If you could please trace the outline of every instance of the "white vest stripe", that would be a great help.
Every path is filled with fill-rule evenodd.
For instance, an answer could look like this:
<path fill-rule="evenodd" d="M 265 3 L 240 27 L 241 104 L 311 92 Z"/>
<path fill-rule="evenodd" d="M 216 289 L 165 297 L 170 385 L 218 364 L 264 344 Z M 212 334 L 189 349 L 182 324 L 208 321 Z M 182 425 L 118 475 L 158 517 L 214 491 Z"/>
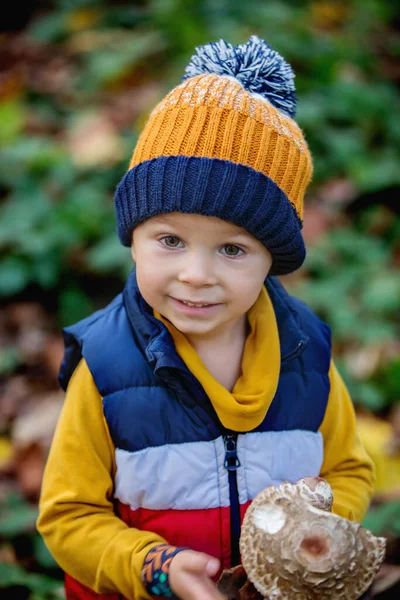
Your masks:
<path fill-rule="evenodd" d="M 222 436 L 211 442 L 193 442 L 152 447 L 133 453 L 116 448 L 116 457 L 117 471 L 115 479 L 115 497 L 134 510 L 140 507 L 155 510 L 172 509 L 183 510 L 215 508 L 229 506 L 229 489 L 227 473 L 224 467 L 224 459 L 225 451 Z"/>
<path fill-rule="evenodd" d="M 133 510 L 140 507 L 153 510 L 174 509 L 178 510 L 207 509 L 229 506 L 229 494 L 228 473 L 224 466 L 225 452 L 223 438 L 219 437 L 215 441 L 172 444 L 156 447 L 150 447 L 137 452 L 130 452 L 120 449 L 116 450 L 117 473 L 115 479 L 115 497 Z M 305 476 L 319 474 L 323 459 L 323 442 L 321 434 L 302 430 L 239 434 L 237 443 L 238 455 L 241 464 L 237 471 L 239 502 L 243 504 L 253 499 L 258 492 L 269 485 L 276 485 L 286 480 L 293 482 Z"/>
<path fill-rule="evenodd" d="M 319 475 L 323 460 L 323 441 L 322 434 L 304 430 L 291 430 L 285 431 L 256 432 L 238 436 L 237 449 L 241 465 L 237 470 L 238 491 L 240 505 L 253 500 L 257 493 L 269 485 L 278 485 L 284 481 L 294 483 L 303 477 Z"/>

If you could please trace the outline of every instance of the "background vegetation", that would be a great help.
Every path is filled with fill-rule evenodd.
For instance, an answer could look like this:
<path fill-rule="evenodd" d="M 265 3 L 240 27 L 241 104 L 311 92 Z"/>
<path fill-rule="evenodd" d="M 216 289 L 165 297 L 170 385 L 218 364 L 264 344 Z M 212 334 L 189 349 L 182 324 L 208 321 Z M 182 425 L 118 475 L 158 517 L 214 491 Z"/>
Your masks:
<path fill-rule="evenodd" d="M 0 588 L 6 597 L 44 599 L 62 596 L 61 575 L 34 528 L 43 467 L 62 399 L 56 380 L 62 349 L 60 329 L 104 305 L 120 290 L 131 267 L 130 252 L 120 246 L 115 233 L 113 190 L 126 169 L 137 136 L 151 108 L 180 78 L 195 46 L 221 38 L 241 44 L 254 32 L 266 40 L 291 63 L 297 75 L 298 119 L 314 156 L 315 174 L 307 196 L 304 232 L 309 251 L 304 269 L 283 279 L 289 289 L 304 299 L 333 327 L 335 357 L 351 392 L 359 416 L 360 433 L 378 468 L 377 493 L 364 525 L 390 538 L 386 570 L 374 595 L 389 598 L 399 577 L 400 547 L 400 269 L 400 60 L 400 14 L 391 0 L 310 1 L 168 0 L 117 1 L 57 0 L 10 6 L 8 16 L 2 15 L 0 38 L 0 453 L 2 510 L 0 517 Z"/>

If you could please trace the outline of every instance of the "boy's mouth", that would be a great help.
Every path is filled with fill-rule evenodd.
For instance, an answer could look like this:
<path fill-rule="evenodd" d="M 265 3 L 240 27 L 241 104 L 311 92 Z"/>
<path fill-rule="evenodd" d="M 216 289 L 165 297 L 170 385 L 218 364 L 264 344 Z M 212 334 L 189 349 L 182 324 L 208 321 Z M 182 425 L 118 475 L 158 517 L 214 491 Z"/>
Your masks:
<path fill-rule="evenodd" d="M 179 299 L 172 297 L 171 297 L 174 301 L 179 303 L 181 305 L 196 309 L 205 308 L 209 308 L 219 305 L 216 303 L 196 302 L 192 302 L 188 300 Z"/>
<path fill-rule="evenodd" d="M 199 307 L 204 307 L 212 305 L 212 303 L 194 303 L 189 301 L 183 300 L 179 300 L 179 301 L 188 306 L 192 307 L 196 307 L 201 308 Z"/>

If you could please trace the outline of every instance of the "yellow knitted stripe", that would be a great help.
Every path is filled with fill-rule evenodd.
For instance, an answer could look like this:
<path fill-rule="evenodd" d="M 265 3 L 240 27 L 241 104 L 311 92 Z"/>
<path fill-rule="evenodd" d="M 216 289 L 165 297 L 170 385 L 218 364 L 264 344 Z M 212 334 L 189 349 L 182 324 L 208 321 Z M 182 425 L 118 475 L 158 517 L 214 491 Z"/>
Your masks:
<path fill-rule="evenodd" d="M 143 161 L 162 156 L 174 155 L 197 156 L 223 159 L 248 166 L 270 177 L 284 192 L 295 207 L 299 216 L 303 217 L 303 196 L 312 175 L 312 164 L 311 157 L 302 133 L 296 122 L 283 114 L 265 100 L 254 96 L 242 88 L 240 84 L 231 78 L 214 75 L 201 75 L 187 80 L 172 90 L 153 111 L 139 139 L 130 164 L 130 168 Z"/>

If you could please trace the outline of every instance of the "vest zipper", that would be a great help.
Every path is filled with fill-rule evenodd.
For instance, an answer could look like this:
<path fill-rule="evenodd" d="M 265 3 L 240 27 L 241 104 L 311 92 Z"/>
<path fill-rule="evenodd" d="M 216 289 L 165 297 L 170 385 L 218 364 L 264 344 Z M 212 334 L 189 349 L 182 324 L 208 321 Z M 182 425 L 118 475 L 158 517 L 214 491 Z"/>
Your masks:
<path fill-rule="evenodd" d="M 299 342 L 295 349 L 285 356 L 281 358 L 281 364 L 283 364 L 297 357 L 302 351 L 302 347 L 305 346 L 309 339 L 310 338 L 304 338 L 299 341 Z"/>
<path fill-rule="evenodd" d="M 240 510 L 236 470 L 241 465 L 237 453 L 237 433 L 230 433 L 223 436 L 225 448 L 225 456 L 224 467 L 228 470 L 228 475 L 230 502 L 230 524 L 231 546 L 231 566 L 236 566 L 240 564 L 239 540 L 240 532 Z"/>

